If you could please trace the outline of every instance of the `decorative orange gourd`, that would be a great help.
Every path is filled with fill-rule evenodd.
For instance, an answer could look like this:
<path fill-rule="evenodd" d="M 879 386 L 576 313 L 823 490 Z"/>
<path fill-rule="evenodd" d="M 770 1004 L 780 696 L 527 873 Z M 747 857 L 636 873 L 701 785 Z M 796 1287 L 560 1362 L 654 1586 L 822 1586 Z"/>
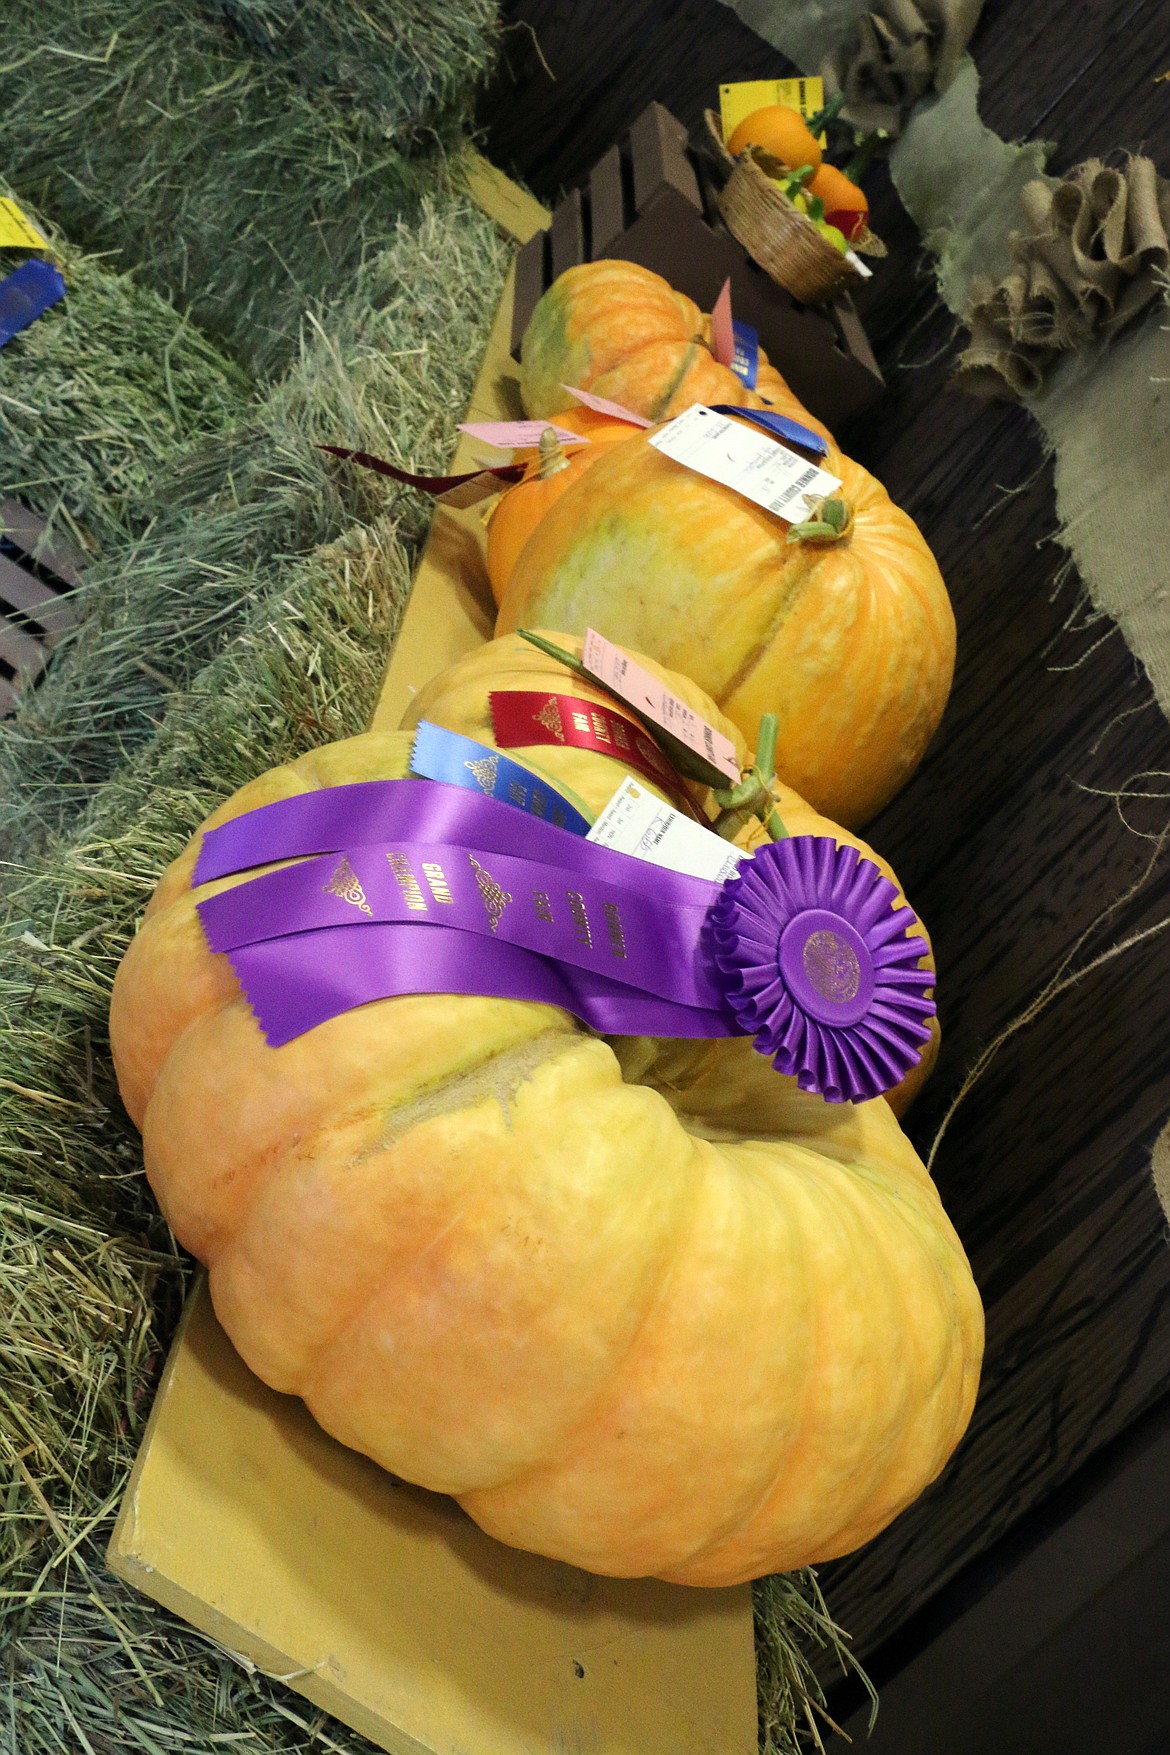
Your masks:
<path fill-rule="evenodd" d="M 748 390 L 729 367 L 718 364 L 710 350 L 710 321 L 687 296 L 675 292 L 663 278 L 633 263 L 603 260 L 567 269 L 540 298 L 525 332 L 521 353 L 521 395 L 528 415 L 550 418 L 565 402 L 565 387 L 589 390 L 653 421 L 671 416 L 698 402 L 777 410 L 829 438 L 827 429 L 805 409 L 760 349 L 756 391 Z"/>
<path fill-rule="evenodd" d="M 643 436 L 603 456 L 542 521 L 520 554 L 500 608 L 497 631 L 551 624 L 581 634 L 590 626 L 693 677 L 749 737 L 765 711 L 779 715 L 777 773 L 826 815 L 851 827 L 869 820 L 910 777 L 934 732 L 949 694 L 955 655 L 955 620 L 939 568 L 915 524 L 866 470 L 834 449 L 826 461 L 853 516 L 840 539 L 789 541 L 791 525 L 734 492 L 662 456 Z"/>
<path fill-rule="evenodd" d="M 549 426 L 536 453 L 521 449 L 515 453 L 515 461 L 530 460 L 525 478 L 504 492 L 489 513 L 487 524 L 486 565 L 493 598 L 499 604 L 521 550 L 538 523 L 576 478 L 594 463 L 606 447 L 632 437 L 639 429 L 582 407 L 556 414 L 554 424 L 569 431 L 579 431 L 588 442 L 569 454 Z"/>
<path fill-rule="evenodd" d="M 589 465 L 588 447 L 584 447 L 570 459 L 550 425 L 542 437 L 537 461 L 530 465 L 524 478 L 502 494 L 490 513 L 487 529 L 486 565 L 493 598 L 499 603 L 520 551 L 540 520 L 580 472 Z"/>
<path fill-rule="evenodd" d="M 795 169 L 808 165 L 816 169 L 821 166 L 823 155 L 821 145 L 798 111 L 788 106 L 776 104 L 762 107 L 752 112 L 739 123 L 727 141 L 728 151 L 736 157 L 749 146 L 758 147 L 790 169 Z"/>
<path fill-rule="evenodd" d="M 116 979 L 110 1025 L 122 1096 L 143 1131 L 147 1173 L 177 1237 L 207 1263 L 215 1310 L 247 1363 L 276 1390 L 301 1395 L 325 1429 L 404 1478 L 454 1495 L 490 1534 L 596 1571 L 719 1585 L 847 1552 L 879 1531 L 937 1475 L 963 1433 L 974 1400 L 982 1343 L 982 1312 L 965 1258 L 929 1178 L 883 1100 L 831 1107 L 774 1072 L 746 1039 L 712 1043 L 597 1039 L 551 1006 L 441 994 L 379 1001 L 346 1013 L 275 1050 L 266 1045 L 225 959 L 207 952 L 189 885 L 200 836 L 163 876 Z M 410 739 L 402 734 L 367 733 L 269 772 L 219 807 L 209 825 L 308 789 L 404 774 Z M 476 654 L 420 694 L 417 714 L 483 735 L 493 686 L 563 687 L 563 672 L 510 641 Z M 541 751 L 595 809 L 620 777 L 621 763 L 578 750 Z M 671 685 L 730 732 L 691 684 Z"/>

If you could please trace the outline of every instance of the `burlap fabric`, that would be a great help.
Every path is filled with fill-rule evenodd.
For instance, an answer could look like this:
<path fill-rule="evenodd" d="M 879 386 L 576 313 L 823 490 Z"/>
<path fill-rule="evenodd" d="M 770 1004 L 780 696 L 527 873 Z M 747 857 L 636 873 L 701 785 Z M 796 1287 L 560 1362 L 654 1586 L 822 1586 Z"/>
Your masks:
<path fill-rule="evenodd" d="M 822 59 L 821 68 L 827 96 L 841 91 L 847 99 L 844 116 L 865 130 L 884 129 L 893 139 L 900 135 L 910 108 L 929 91 L 946 91 L 952 83 L 979 16 L 984 0 L 884 0 L 882 7 L 862 12 L 851 31 Z"/>
<path fill-rule="evenodd" d="M 974 282 L 967 319 L 972 335 L 958 367 L 957 382 L 977 394 L 1017 400 L 1037 393 L 1054 364 L 1069 351 L 1120 333 L 1152 304 L 1165 298 L 1170 264 L 1170 181 L 1160 176 L 1149 158 L 1131 157 L 1118 169 L 1093 159 L 1077 166 L 1055 185 L 1040 178 L 1026 184 L 1019 197 L 1025 229 L 1010 234 L 1011 271 L 997 284 L 986 278 Z"/>

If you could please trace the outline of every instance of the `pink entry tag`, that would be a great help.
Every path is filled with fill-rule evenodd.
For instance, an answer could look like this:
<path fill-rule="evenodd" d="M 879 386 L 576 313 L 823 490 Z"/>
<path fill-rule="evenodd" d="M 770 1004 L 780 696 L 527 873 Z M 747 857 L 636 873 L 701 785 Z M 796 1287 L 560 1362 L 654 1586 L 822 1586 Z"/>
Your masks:
<path fill-rule="evenodd" d="M 542 434 L 551 427 L 560 443 L 578 445 L 590 442 L 587 438 L 545 420 L 527 420 L 523 421 L 475 422 L 460 423 L 457 430 L 473 438 L 502 449 L 532 448 L 539 445 Z"/>
<path fill-rule="evenodd" d="M 733 366 L 735 355 L 735 343 L 731 302 L 730 278 L 724 282 L 711 313 L 711 353 L 716 362 L 729 368 Z"/>
<path fill-rule="evenodd" d="M 595 412 L 624 421 L 641 428 L 647 428 L 653 424 L 650 420 L 639 415 L 619 404 L 575 387 L 563 386 L 567 393 L 573 396 L 582 404 Z"/>
<path fill-rule="evenodd" d="M 733 786 L 740 780 L 740 768 L 733 744 L 624 652 L 591 628 L 585 634 L 582 656 L 583 665 L 607 687 L 697 755 L 704 758 L 728 778 Z"/>

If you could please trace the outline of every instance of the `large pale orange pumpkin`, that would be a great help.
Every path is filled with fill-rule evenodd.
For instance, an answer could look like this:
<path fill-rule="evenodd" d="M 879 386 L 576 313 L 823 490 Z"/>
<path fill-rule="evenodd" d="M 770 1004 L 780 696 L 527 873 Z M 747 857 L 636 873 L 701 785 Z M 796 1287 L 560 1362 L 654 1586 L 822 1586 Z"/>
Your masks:
<path fill-rule="evenodd" d="M 760 349 L 756 390 L 748 390 L 730 368 L 717 363 L 712 354 L 710 321 L 686 295 L 675 292 L 661 276 L 630 262 L 602 260 L 567 269 L 546 291 L 535 308 L 522 341 L 521 396 L 529 416 L 551 417 L 565 402 L 565 387 L 589 390 L 652 420 L 668 418 L 697 403 L 774 409 L 829 438 L 828 430 L 805 409 Z"/>
<path fill-rule="evenodd" d="M 871 474 L 836 450 L 826 460 L 854 517 L 838 542 L 789 541 L 790 524 L 722 485 L 666 458 L 643 435 L 603 455 L 537 526 L 516 560 L 500 609 L 497 632 L 546 624 L 582 634 L 589 626 L 692 677 L 750 739 L 766 710 L 779 716 L 777 772 L 820 811 L 849 826 L 866 822 L 900 789 L 918 764 L 943 712 L 953 676 L 956 625 L 945 584 L 923 535 Z"/>
<path fill-rule="evenodd" d="M 931 1183 L 884 1100 L 834 1107 L 798 1091 L 743 1040 L 715 1044 L 596 1039 L 555 1009 L 515 1001 L 435 996 L 386 1000 L 345 1014 L 274 1051 L 266 1046 L 226 962 L 206 951 L 189 886 L 199 837 L 163 877 L 116 980 L 110 1026 L 123 1096 L 143 1132 L 148 1174 L 177 1236 L 207 1263 L 216 1311 L 245 1359 L 272 1386 L 302 1396 L 325 1428 L 405 1478 L 454 1495 L 490 1534 L 600 1572 L 718 1585 L 846 1552 L 876 1533 L 938 1474 L 964 1430 L 973 1404 L 982 1343 L 981 1307 L 963 1253 Z M 274 770 L 234 795 L 210 822 L 313 788 L 404 773 L 409 738 L 371 732 Z M 441 723 L 471 724 L 503 670 L 479 654 L 426 691 L 418 709 Z M 621 771 L 608 758 L 560 749 L 546 753 L 555 778 L 572 772 L 571 795 L 598 807 Z M 508 643 L 502 657 L 532 684 L 542 673 Z"/>

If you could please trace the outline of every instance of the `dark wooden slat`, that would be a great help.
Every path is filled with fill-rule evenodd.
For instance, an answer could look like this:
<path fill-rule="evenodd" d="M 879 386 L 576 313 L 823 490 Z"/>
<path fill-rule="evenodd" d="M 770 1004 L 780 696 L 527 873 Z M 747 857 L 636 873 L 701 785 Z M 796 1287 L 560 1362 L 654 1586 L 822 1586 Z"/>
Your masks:
<path fill-rule="evenodd" d="M 45 648 L 15 624 L 0 616 L 0 660 L 11 667 L 22 680 L 31 679 L 44 667 L 46 657 Z"/>
<path fill-rule="evenodd" d="M 0 717 L 5 717 L 14 712 L 19 702 L 19 696 L 11 681 L 0 673 Z"/>
<path fill-rule="evenodd" d="M 619 147 L 615 143 L 594 166 L 589 179 L 589 195 L 591 226 L 591 259 L 602 259 L 632 216 L 625 213 L 621 158 Z"/>
<path fill-rule="evenodd" d="M 1160 1234 L 1154 1193 L 1131 1162 L 1121 1189 L 988 1314 L 989 1364 L 970 1433 L 943 1477 L 881 1537 L 854 1556 L 822 1568 L 822 1582 L 860 1651 L 873 1651 L 894 1628 L 907 1620 L 974 1555 L 982 1551 L 1164 1393 L 1170 1374 L 1170 1255 Z M 1116 1335 L 1127 1341 L 1121 1359 L 1116 1358 Z"/>
<path fill-rule="evenodd" d="M 1037 1 L 1015 9 L 1008 0 L 992 0 L 986 7 L 972 45 L 981 80 L 980 108 L 987 125 L 1007 139 L 1038 136 L 1056 141 L 1058 161 L 1065 165 L 1096 149 L 1087 142 L 1084 128 L 1104 93 L 1123 99 L 1121 127 L 1101 147 L 1135 146 L 1165 129 L 1165 88 L 1155 85 L 1155 76 L 1165 70 L 1165 59 L 1148 60 L 1148 49 L 1152 41 L 1166 42 L 1166 17 L 1157 0 L 1062 0 L 1059 17 Z"/>
<path fill-rule="evenodd" d="M 694 208 L 701 210 L 702 205 L 697 180 L 687 156 L 687 131 L 661 104 L 651 103 L 632 123 L 629 132 L 632 161 L 635 205 L 638 211 L 644 211 L 663 188 L 671 188 Z"/>
<path fill-rule="evenodd" d="M 511 32 L 496 75 L 482 94 L 477 114 L 488 131 L 488 153 L 501 167 L 523 176 L 542 199 L 554 201 L 563 189 L 580 179 L 651 101 L 660 101 L 690 129 L 700 124 L 703 109 L 715 100 L 720 79 L 760 78 L 783 71 L 782 58 L 715 0 L 677 0 L 668 8 L 658 0 L 627 0 L 618 8 L 609 0 L 539 0 L 512 0 L 505 9 L 507 19 L 532 25 L 540 48 L 526 31 Z"/>
<path fill-rule="evenodd" d="M 548 233 L 543 231 L 533 236 L 518 252 L 515 263 L 514 296 L 511 347 L 513 353 L 518 357 L 523 336 L 536 305 L 549 282 L 546 277 L 548 242 Z"/>
<path fill-rule="evenodd" d="M 46 646 L 51 650 L 60 638 L 74 626 L 76 618 L 74 608 L 69 598 L 53 590 L 0 552 L 0 603 L 22 612 L 43 631 Z"/>
<path fill-rule="evenodd" d="M 1094 1729 L 1108 1722 L 1110 1748 L 1117 1755 L 1159 1755 L 1170 1746 L 1170 1627 L 1163 1612 L 1170 1595 L 1170 1500 L 1163 1488 L 1170 1475 L 1170 1402 L 1163 1400 L 1068 1488 L 1054 1495 L 1033 1529 L 1014 1533 L 982 1559 L 963 1588 L 943 1592 L 890 1652 L 891 1671 L 874 1675 L 882 1705 L 872 1741 L 866 1739 L 867 1700 L 853 1719 L 843 1689 L 828 1705 L 833 1716 L 872 1755 L 987 1755 L 989 1751 L 1055 1751 L 1075 1755 L 1092 1747 Z"/>
<path fill-rule="evenodd" d="M 84 557 L 58 529 L 50 536 L 44 520 L 17 501 L 9 498 L 0 500 L 0 535 L 9 539 L 14 546 L 68 586 L 75 589 L 81 586 L 81 569 L 84 565 Z"/>
<path fill-rule="evenodd" d="M 551 249 L 551 274 L 553 281 L 567 269 L 578 265 L 586 259 L 585 238 L 580 191 L 573 189 L 555 209 L 550 229 Z"/>

